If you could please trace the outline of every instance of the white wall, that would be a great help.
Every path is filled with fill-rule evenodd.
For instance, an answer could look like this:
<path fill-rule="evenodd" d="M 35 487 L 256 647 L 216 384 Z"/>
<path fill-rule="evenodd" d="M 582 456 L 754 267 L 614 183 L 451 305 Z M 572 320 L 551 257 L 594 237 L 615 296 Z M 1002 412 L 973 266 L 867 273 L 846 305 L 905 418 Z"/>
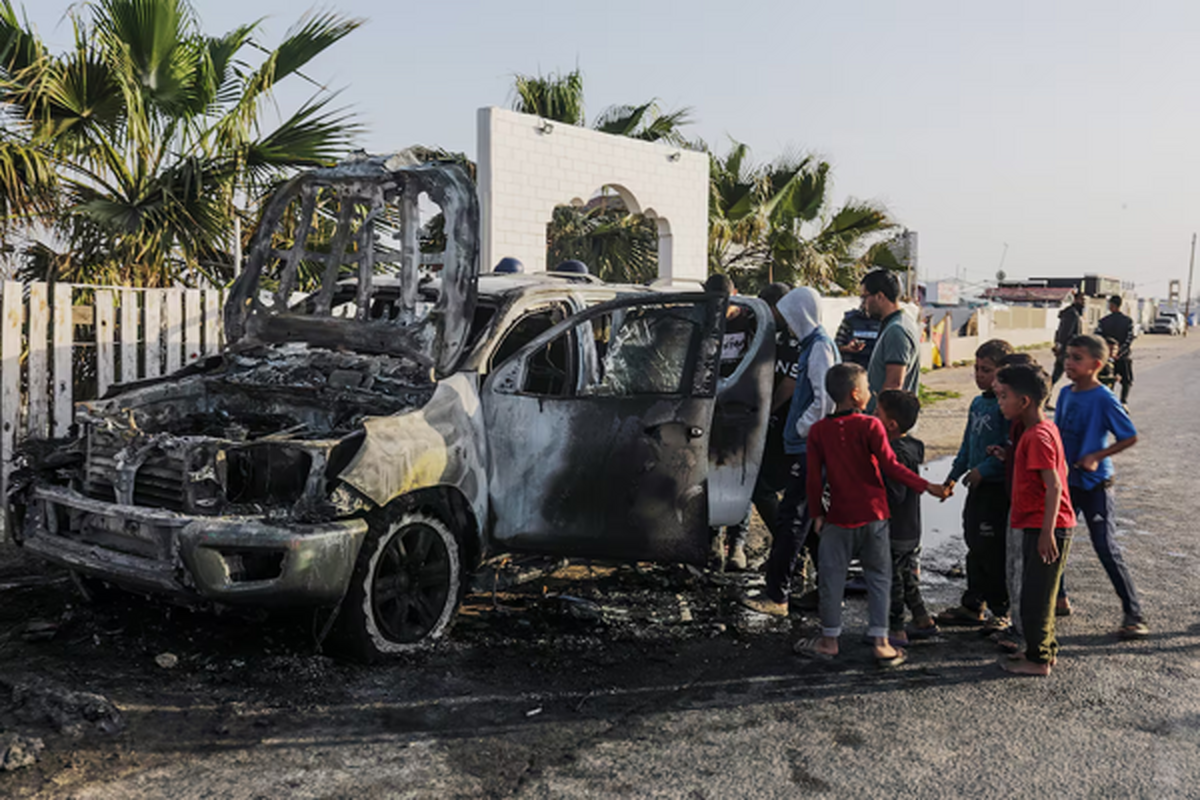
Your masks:
<path fill-rule="evenodd" d="M 544 132 L 542 118 L 489 106 L 478 111 L 478 188 L 482 212 L 481 271 L 488 272 L 502 256 L 520 258 L 528 273 L 546 269 L 546 226 L 556 205 L 587 202 L 604 185 L 615 189 L 631 211 L 659 219 L 659 269 L 661 278 L 703 280 L 707 277 L 707 208 L 709 165 L 707 154 L 611 135 L 556 122 Z"/>

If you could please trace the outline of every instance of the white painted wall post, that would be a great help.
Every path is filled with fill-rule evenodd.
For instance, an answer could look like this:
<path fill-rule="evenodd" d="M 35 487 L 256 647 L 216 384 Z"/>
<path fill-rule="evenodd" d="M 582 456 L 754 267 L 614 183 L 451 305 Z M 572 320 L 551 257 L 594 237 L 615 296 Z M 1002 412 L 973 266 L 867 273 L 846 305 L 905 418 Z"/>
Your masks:
<path fill-rule="evenodd" d="M 73 346 L 74 328 L 72 294 L 72 285 L 59 283 L 54 285 L 53 300 L 53 325 L 52 338 L 53 360 L 53 434 L 56 438 L 66 436 L 73 421 Z"/>
<path fill-rule="evenodd" d="M 46 437 L 49 420 L 49 380 L 47 355 L 49 318 L 50 311 L 46 283 L 34 283 L 29 287 L 28 364 L 28 389 L 27 394 L 28 414 L 26 436 Z"/>
<path fill-rule="evenodd" d="M 0 376 L 0 497 L 6 497 L 8 477 L 12 470 L 12 462 L 19 429 L 21 405 L 20 386 L 20 363 L 23 317 L 23 285 L 15 281 L 4 281 L 0 287 Z"/>

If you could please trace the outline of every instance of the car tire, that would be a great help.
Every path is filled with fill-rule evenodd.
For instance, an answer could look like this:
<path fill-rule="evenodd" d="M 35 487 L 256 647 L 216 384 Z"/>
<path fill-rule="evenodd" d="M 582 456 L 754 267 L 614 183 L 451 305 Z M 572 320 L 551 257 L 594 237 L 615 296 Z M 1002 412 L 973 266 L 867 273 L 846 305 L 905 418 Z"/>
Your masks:
<path fill-rule="evenodd" d="M 356 567 L 336 621 L 331 644 L 342 654 L 367 663 L 429 647 L 445 635 L 454 620 L 464 587 L 461 565 L 461 546 L 455 534 L 440 518 L 424 511 L 408 511 L 397 516 L 382 516 L 372 523 L 357 560 Z"/>

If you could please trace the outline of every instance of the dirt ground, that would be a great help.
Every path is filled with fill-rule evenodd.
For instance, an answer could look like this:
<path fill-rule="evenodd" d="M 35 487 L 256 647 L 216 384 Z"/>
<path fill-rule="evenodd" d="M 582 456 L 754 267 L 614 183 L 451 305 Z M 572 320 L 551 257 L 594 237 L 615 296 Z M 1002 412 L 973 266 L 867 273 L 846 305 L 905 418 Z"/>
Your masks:
<path fill-rule="evenodd" d="M 842 735 L 867 694 L 899 688 L 918 694 L 942 686 L 950 720 L 981 702 L 949 693 L 969 691 L 946 677 L 964 670 L 963 686 L 975 680 L 976 663 L 993 657 L 978 636 L 933 646 L 922 659 L 952 666 L 918 666 L 898 679 L 875 681 L 868 648 L 847 648 L 839 674 L 797 670 L 784 654 L 811 619 L 776 620 L 746 613 L 736 599 L 762 585 L 761 573 L 721 574 L 682 567 L 515 561 L 480 574 L 446 643 L 386 665 L 364 666 L 333 660 L 316 647 L 311 619 L 301 615 L 244 616 L 189 610 L 130 594 L 83 604 L 66 574 L 28 559 L 18 548 L 0 545 L 0 761 L 7 748 L 16 769 L 0 772 L 0 796 L 38 798 L 140 797 L 238 797 L 545 796 L 546 780 L 590 769 L 576 754 L 612 752 L 619 763 L 632 764 L 651 746 L 692 747 L 711 740 L 725 749 L 748 715 L 763 714 L 789 731 L 833 724 L 832 745 L 810 731 L 787 746 L 792 788 L 830 797 L 830 777 L 815 777 L 828 745 L 848 754 L 877 733 L 866 718 L 860 733 Z M 974 388 L 969 366 L 929 373 L 925 382 L 933 389 L 962 393 L 926 409 L 921 432 L 934 456 L 954 451 Z M 639 783 L 603 785 L 616 794 L 639 794 L 703 774 L 711 792 L 685 796 L 720 796 L 722 769 L 740 770 L 754 762 L 668 758 L 651 763 Z M 932 607 L 955 602 L 961 587 L 961 542 L 948 540 L 931 547 L 922 586 Z M 1136 349 L 1137 366 L 1148 367 L 1200 348 L 1196 338 L 1144 337 Z M 661 738 L 663 707 L 697 717 L 693 727 Z M 1085 602 L 1095 596 L 1099 567 L 1081 568 L 1079 589 Z M 858 631 L 866 613 L 861 600 L 847 601 L 847 623 Z M 763 527 L 756 523 L 751 541 L 756 562 L 765 556 Z M 827 694 L 839 704 L 840 718 L 821 703 Z M 1031 696 L 1030 718 L 1048 701 Z M 1131 405 L 1137 420 L 1139 399 L 1136 385 Z"/>
<path fill-rule="evenodd" d="M 956 393 L 958 396 L 938 400 L 923 407 L 918 435 L 925 443 L 928 460 L 956 453 L 962 438 L 964 420 L 971 402 L 979 391 L 974 381 L 973 370 L 969 365 L 929 371 L 922 375 L 922 383 L 931 391 Z M 1193 331 L 1191 336 L 1144 335 L 1136 340 L 1133 350 L 1135 373 L 1135 380 L 1131 395 L 1131 408 L 1136 407 L 1137 391 L 1137 371 L 1200 348 L 1200 332 Z M 1054 359 L 1051 349 L 1046 347 L 1029 350 L 1030 355 L 1049 371 L 1053 369 Z M 1057 387 L 1065 385 L 1065 378 Z"/>

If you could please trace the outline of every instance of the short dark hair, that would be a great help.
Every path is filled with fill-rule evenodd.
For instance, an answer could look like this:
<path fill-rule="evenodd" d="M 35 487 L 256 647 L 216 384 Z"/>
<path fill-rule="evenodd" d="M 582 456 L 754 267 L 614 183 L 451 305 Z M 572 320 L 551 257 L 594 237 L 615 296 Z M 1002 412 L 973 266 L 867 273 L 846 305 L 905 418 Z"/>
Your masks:
<path fill-rule="evenodd" d="M 895 389 L 881 391 L 877 399 L 877 406 L 885 411 L 889 418 L 896 422 L 900 433 L 907 433 L 916 424 L 921 406 L 919 398 L 911 392 Z"/>
<path fill-rule="evenodd" d="M 894 273 L 884 268 L 877 268 L 869 271 L 862 278 L 859 284 L 870 294 L 882 293 L 891 302 L 896 302 L 900 294 L 900 281 Z"/>
<path fill-rule="evenodd" d="M 734 293 L 734 284 L 729 276 L 721 273 L 714 273 L 707 278 L 703 285 L 706 292 L 718 293 L 728 296 Z"/>
<path fill-rule="evenodd" d="M 1119 295 L 1113 295 L 1109 297 L 1108 302 L 1117 308 L 1121 307 L 1123 302 L 1123 298 Z"/>
<path fill-rule="evenodd" d="M 975 352 L 975 359 L 987 359 L 998 365 L 1006 357 L 1014 353 L 1012 345 L 1007 341 L 1000 339 L 991 339 L 981 344 Z"/>
<path fill-rule="evenodd" d="M 825 384 L 826 390 L 835 404 L 840 404 L 847 400 L 860 379 L 866 372 L 860 365 L 852 363 L 843 363 L 832 366 L 826 373 Z"/>
<path fill-rule="evenodd" d="M 781 282 L 775 282 L 767 285 L 759 292 L 759 298 L 773 307 L 792 289 L 788 284 Z"/>
<path fill-rule="evenodd" d="M 1067 348 L 1074 347 L 1084 349 L 1095 358 L 1104 361 L 1107 357 L 1107 347 L 1102 339 L 1096 335 L 1086 334 L 1081 334 L 1070 339 L 1067 343 Z"/>
<path fill-rule="evenodd" d="M 997 366 L 1002 368 L 1009 366 L 1039 366 L 1035 358 L 1030 354 L 1026 352 L 1014 352 L 1005 356 L 997 362 Z"/>
<path fill-rule="evenodd" d="M 1019 395 L 1029 397 L 1039 408 L 1044 404 L 1049 394 L 1050 388 L 1049 376 L 1040 366 L 1032 365 L 1015 365 L 1002 368 L 997 374 L 996 380 L 1010 388 Z"/>

